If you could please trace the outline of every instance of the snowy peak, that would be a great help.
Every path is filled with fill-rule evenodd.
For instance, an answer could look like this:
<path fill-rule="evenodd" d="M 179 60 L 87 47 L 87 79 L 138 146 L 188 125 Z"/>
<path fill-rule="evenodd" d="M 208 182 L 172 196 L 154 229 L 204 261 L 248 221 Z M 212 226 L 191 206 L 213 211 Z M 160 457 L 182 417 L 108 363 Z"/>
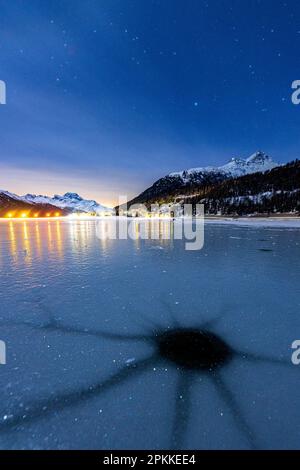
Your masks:
<path fill-rule="evenodd" d="M 248 162 L 258 162 L 263 163 L 267 161 L 272 161 L 272 158 L 263 152 L 261 151 L 257 151 L 248 158 L 245 160 Z"/>
<path fill-rule="evenodd" d="M 163 203 L 175 200 L 181 197 L 187 198 L 200 193 L 206 188 L 211 188 L 232 178 L 238 178 L 248 174 L 263 173 L 281 165 L 273 161 L 271 157 L 260 151 L 259 151 L 246 158 L 241 158 L 237 157 L 233 158 L 226 164 L 218 167 L 210 166 L 189 169 L 179 172 L 171 173 L 154 182 L 152 186 L 148 188 L 127 204 L 142 203 Z"/>
<path fill-rule="evenodd" d="M 274 165 L 279 166 L 279 164 L 273 161 L 271 157 L 264 153 L 265 152 L 258 151 L 252 155 L 247 159 L 246 160 L 247 164 L 251 165 L 255 165 L 262 166 L 263 168 L 271 166 L 274 167 Z"/>
<path fill-rule="evenodd" d="M 258 151 L 246 159 L 238 158 L 233 158 L 225 165 L 218 167 L 214 167 L 210 166 L 206 167 L 194 168 L 180 172 L 172 173 L 167 176 L 172 177 L 179 177 L 184 181 L 188 182 L 196 174 L 217 174 L 224 177 L 237 177 L 252 173 L 268 171 L 280 165 L 273 161 L 271 157 L 260 151 Z"/>
<path fill-rule="evenodd" d="M 5 190 L 0 189 L 0 194 L 8 197 L 12 199 L 20 201 L 24 201 L 24 198 L 17 195 L 17 194 L 9 192 Z"/>
<path fill-rule="evenodd" d="M 76 201 L 83 201 L 83 198 L 76 193 L 75 193 L 68 192 L 63 195 L 65 196 L 55 195 L 54 196 L 54 200 L 55 198 L 60 199 Z"/>
<path fill-rule="evenodd" d="M 0 218 L 41 217 L 49 217 L 54 215 L 57 216 L 64 216 L 68 215 L 71 211 L 67 209 L 61 209 L 58 211 L 57 207 L 52 204 L 48 202 L 39 203 L 35 203 L 13 193 L 9 192 L 5 190 L 0 190 Z"/>
<path fill-rule="evenodd" d="M 249 174 L 257 172 L 264 172 L 270 170 L 275 167 L 279 166 L 279 164 L 273 161 L 271 157 L 260 151 L 253 154 L 245 160 L 240 158 L 234 158 L 228 163 L 222 167 L 220 167 L 223 171 L 228 172 L 232 174 L 232 176 L 241 176 L 245 174 Z"/>
<path fill-rule="evenodd" d="M 51 204 L 62 209 L 70 209 L 74 211 L 90 213 L 95 213 L 98 215 L 105 213 L 111 213 L 113 209 L 110 209 L 100 204 L 93 200 L 86 200 L 84 199 L 76 193 L 67 192 L 63 195 L 55 195 L 51 197 L 41 195 L 37 195 L 27 194 L 22 198 L 27 202 L 34 203 Z"/>

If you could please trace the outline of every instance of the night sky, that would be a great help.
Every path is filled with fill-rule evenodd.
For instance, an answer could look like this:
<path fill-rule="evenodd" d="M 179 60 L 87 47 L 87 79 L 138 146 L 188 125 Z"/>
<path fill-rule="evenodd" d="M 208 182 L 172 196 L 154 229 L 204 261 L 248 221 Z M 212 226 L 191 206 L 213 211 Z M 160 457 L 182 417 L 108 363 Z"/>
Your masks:
<path fill-rule="evenodd" d="M 279 161 L 284 162 L 300 156 L 300 107 L 291 103 L 291 83 L 300 77 L 300 1 L 293 0 L 67 0 L 8 0 L 0 2 L 0 78 L 7 84 L 7 104 L 0 106 L 1 157 L 0 162 L 0 188 L 23 194 L 28 192 L 49 195 L 74 191 L 112 206 L 120 193 L 132 197 L 169 172 L 197 166 L 223 164 L 233 156 L 246 157 L 257 150 L 263 150 Z"/>

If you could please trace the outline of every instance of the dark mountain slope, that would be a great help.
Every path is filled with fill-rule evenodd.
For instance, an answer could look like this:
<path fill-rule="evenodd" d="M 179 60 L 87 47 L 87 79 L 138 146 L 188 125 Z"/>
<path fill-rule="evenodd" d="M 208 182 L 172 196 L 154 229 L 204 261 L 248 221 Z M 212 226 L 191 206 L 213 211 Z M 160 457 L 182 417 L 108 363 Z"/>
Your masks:
<path fill-rule="evenodd" d="M 36 216 L 43 217 L 59 215 L 67 215 L 71 212 L 69 210 L 61 209 L 49 204 L 32 204 L 24 201 L 20 198 L 11 194 L 4 192 L 0 192 L 0 217 L 22 217 L 22 215 L 28 217 L 32 217 Z"/>
<path fill-rule="evenodd" d="M 237 214 L 237 215 L 258 213 L 295 212 L 299 212 L 300 208 L 300 161 L 296 160 L 283 166 L 277 167 L 264 173 L 257 173 L 230 179 L 214 185 L 201 189 L 196 196 L 184 198 L 184 203 L 204 203 L 206 212 L 213 214 Z"/>
<path fill-rule="evenodd" d="M 259 171 L 264 172 L 280 165 L 273 161 L 271 157 L 260 151 L 255 153 L 246 159 L 237 158 L 233 158 L 225 165 L 218 167 L 209 167 L 194 168 L 170 174 L 158 180 L 150 187 L 129 202 L 128 206 L 142 203 L 148 206 L 155 203 L 159 204 L 172 202 L 177 196 L 189 196 L 197 194 L 202 191 L 229 179 L 255 173 Z"/>

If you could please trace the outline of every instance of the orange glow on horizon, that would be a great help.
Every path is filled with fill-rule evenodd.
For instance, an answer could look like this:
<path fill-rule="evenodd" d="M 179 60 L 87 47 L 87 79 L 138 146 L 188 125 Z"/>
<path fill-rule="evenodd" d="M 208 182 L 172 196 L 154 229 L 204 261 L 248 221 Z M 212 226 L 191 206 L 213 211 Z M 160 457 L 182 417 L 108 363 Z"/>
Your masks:
<path fill-rule="evenodd" d="M 89 174 L 75 173 L 70 174 L 70 172 L 47 169 L 36 170 L 12 165 L 1 162 L 0 167 L 0 188 L 4 187 L 11 192 L 22 195 L 27 193 L 44 194 L 51 196 L 55 194 L 64 194 L 67 192 L 78 192 L 84 199 L 91 200 L 95 200 L 104 206 L 111 207 L 118 205 L 118 198 L 119 192 L 115 188 L 119 186 L 120 178 L 116 175 L 114 171 L 110 178 L 105 178 L 98 173 L 92 172 Z M 129 201 L 133 198 L 138 191 L 132 189 L 130 184 L 123 188 L 120 194 L 127 194 Z M 123 174 L 121 180 L 123 185 Z"/>

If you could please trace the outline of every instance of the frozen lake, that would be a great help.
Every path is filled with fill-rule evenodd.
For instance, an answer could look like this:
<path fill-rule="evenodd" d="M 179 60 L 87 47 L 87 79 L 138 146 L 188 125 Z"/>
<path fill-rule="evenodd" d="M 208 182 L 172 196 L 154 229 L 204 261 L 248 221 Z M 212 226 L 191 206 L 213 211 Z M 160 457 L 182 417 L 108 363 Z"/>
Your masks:
<path fill-rule="evenodd" d="M 183 240 L 98 240 L 94 220 L 56 220 L 0 221 L 1 302 L 0 307 L 0 338 L 7 344 L 7 364 L 0 366 L 1 393 L 0 410 L 0 447 L 7 449 L 141 449 L 194 448 L 199 449 L 300 448 L 300 430 L 299 367 L 291 364 L 291 343 L 300 337 L 300 230 L 296 228 L 207 224 L 205 231 L 205 245 L 201 251 L 185 251 Z M 190 328 L 215 333 L 233 352 L 228 360 L 212 370 L 182 365 L 163 354 L 158 342 L 162 334 L 170 331 L 183 332 Z M 161 233 L 172 232 L 171 221 L 161 222 Z"/>

